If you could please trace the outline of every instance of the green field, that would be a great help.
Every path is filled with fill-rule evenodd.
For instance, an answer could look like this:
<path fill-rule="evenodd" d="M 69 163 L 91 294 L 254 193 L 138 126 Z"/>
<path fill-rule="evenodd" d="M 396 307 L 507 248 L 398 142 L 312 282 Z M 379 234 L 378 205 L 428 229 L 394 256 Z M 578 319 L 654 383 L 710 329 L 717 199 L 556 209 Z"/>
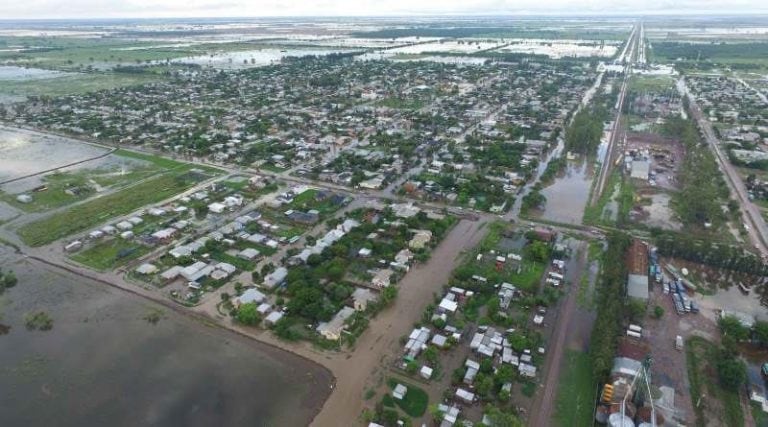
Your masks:
<path fill-rule="evenodd" d="M 573 350 L 565 350 L 565 364 L 562 371 L 557 393 L 556 406 L 554 417 L 555 425 L 571 427 L 592 426 L 594 422 L 592 417 L 595 404 L 596 394 L 595 386 L 592 381 L 590 358 L 588 354 Z"/>
<path fill-rule="evenodd" d="M 127 214 L 141 207 L 162 201 L 186 190 L 208 177 L 206 175 L 194 174 L 190 172 L 191 166 L 185 166 L 108 195 L 72 207 L 60 213 L 26 224 L 18 229 L 18 234 L 24 243 L 30 246 L 41 246 L 82 231 L 102 223 L 114 217 Z"/>
<path fill-rule="evenodd" d="M 393 391 L 398 382 L 407 387 L 407 392 L 402 400 L 394 399 L 395 404 L 404 412 L 411 417 L 421 417 L 425 412 L 428 405 L 428 395 L 424 390 L 411 384 L 390 378 L 388 382 L 389 386 Z"/>
<path fill-rule="evenodd" d="M 58 96 L 84 93 L 121 87 L 137 86 L 165 80 L 163 76 L 155 74 L 129 74 L 107 73 L 89 73 L 85 74 L 66 75 L 59 77 L 31 80 L 6 80 L 0 81 L 0 95 L 21 96 Z"/>
<path fill-rule="evenodd" d="M 103 271 L 110 270 L 123 265 L 130 261 L 138 258 L 149 252 L 149 247 L 131 241 L 120 239 L 111 239 L 97 244 L 72 256 L 72 259 L 82 264 L 97 270 Z"/>

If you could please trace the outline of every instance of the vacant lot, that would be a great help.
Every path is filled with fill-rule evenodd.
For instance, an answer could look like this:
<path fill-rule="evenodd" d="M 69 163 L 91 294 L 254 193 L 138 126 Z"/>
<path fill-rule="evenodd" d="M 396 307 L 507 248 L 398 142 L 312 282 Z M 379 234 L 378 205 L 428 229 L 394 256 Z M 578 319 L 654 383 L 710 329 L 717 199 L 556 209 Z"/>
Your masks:
<path fill-rule="evenodd" d="M 73 256 L 72 259 L 80 263 L 100 271 L 104 271 L 113 269 L 139 257 L 145 254 L 149 251 L 148 247 L 131 241 L 120 239 L 112 239 L 97 244 Z"/>
<path fill-rule="evenodd" d="M 102 223 L 114 217 L 127 214 L 141 207 L 167 199 L 190 188 L 207 177 L 206 175 L 189 172 L 185 166 L 179 170 L 172 171 L 103 197 L 70 208 L 47 218 L 29 223 L 18 229 L 18 234 L 25 244 L 32 246 L 41 246 L 82 231 Z"/>

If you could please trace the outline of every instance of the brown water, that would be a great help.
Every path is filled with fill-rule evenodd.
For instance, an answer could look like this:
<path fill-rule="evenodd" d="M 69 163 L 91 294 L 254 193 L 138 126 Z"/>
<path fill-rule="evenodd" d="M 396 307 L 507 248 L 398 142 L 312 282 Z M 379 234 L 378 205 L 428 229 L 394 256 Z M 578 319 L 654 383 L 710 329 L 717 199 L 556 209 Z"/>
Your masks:
<path fill-rule="evenodd" d="M 328 396 L 332 379 L 329 372 L 305 360 L 214 327 L 115 289 L 20 259 L 0 246 L 0 266 L 15 269 L 21 283 L 0 297 L 0 332 L 0 361 L 0 426 L 158 426 L 307 425 Z M 45 332 L 26 330 L 23 320 L 25 313 L 45 310 L 54 320 L 53 330 Z M 162 320 L 153 325 L 143 318 L 156 310 L 162 311 Z"/>
<path fill-rule="evenodd" d="M 585 207 L 588 201 L 593 175 L 591 168 L 587 161 L 569 162 L 564 175 L 557 178 L 553 184 L 540 191 L 547 199 L 545 210 L 540 217 L 546 220 L 569 224 L 581 224 Z"/>

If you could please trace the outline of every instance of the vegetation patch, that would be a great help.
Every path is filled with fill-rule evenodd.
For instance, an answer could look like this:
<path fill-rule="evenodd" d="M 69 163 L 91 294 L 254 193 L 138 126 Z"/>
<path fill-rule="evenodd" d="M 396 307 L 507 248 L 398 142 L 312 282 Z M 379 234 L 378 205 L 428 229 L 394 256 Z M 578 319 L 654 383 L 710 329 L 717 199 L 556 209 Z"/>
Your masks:
<path fill-rule="evenodd" d="M 110 270 L 127 263 L 140 257 L 149 252 L 149 247 L 133 241 L 116 238 L 104 241 L 74 255 L 71 258 L 76 261 L 91 268 L 102 271 Z"/>
<path fill-rule="evenodd" d="M 117 192 L 105 196 L 70 208 L 61 212 L 43 219 L 26 224 L 18 229 L 18 235 L 28 246 L 41 246 L 84 230 L 104 222 L 111 218 L 129 213 L 141 207 L 167 199 L 193 186 L 208 176 L 184 171 L 179 171 L 162 175 L 145 181 Z"/>
<path fill-rule="evenodd" d="M 388 382 L 389 387 L 392 389 L 399 383 L 407 387 L 407 392 L 403 398 L 404 399 L 393 399 L 396 405 L 408 415 L 412 417 L 421 417 L 426 411 L 428 404 L 428 395 L 424 390 L 411 384 L 401 382 L 391 377 Z"/>
<path fill-rule="evenodd" d="M 565 364 L 558 388 L 555 413 L 554 418 L 557 425 L 564 426 L 586 426 L 591 425 L 595 398 L 595 385 L 590 374 L 591 362 L 587 353 L 571 350 L 565 350 Z"/>
<path fill-rule="evenodd" d="M 25 315 L 25 324 L 28 329 L 33 330 L 47 331 L 53 329 L 53 320 L 47 312 L 43 311 L 29 313 Z"/>

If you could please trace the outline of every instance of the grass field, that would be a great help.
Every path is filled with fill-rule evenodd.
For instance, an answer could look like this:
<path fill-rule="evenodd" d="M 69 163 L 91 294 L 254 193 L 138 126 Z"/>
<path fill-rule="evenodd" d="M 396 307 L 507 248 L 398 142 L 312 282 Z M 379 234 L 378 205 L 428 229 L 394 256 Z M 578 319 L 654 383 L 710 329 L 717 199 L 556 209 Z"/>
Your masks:
<path fill-rule="evenodd" d="M 140 257 L 149 251 L 148 247 L 137 243 L 122 239 L 111 239 L 99 243 L 91 247 L 72 256 L 71 258 L 76 261 L 93 269 L 102 271 L 111 270 Z"/>
<path fill-rule="evenodd" d="M 141 207 L 167 199 L 190 188 L 206 177 L 189 173 L 190 167 L 183 167 L 116 192 L 72 207 L 60 213 L 26 224 L 17 230 L 19 236 L 26 245 L 33 246 L 41 246 L 82 231 L 102 223 L 114 217 L 127 214 Z"/>
<path fill-rule="evenodd" d="M 83 74 L 67 75 L 60 77 L 32 80 L 10 80 L 0 81 L 0 95 L 23 96 L 38 96 L 42 95 L 55 96 L 84 93 L 121 87 L 137 86 L 164 80 L 164 76 L 155 74 L 127 74 L 105 73 L 89 73 Z"/>
<path fill-rule="evenodd" d="M 565 365 L 561 375 L 557 393 L 554 420 L 555 425 L 580 427 L 585 426 L 592 426 L 594 423 L 592 418 L 596 395 L 595 386 L 592 381 L 590 357 L 587 353 L 571 350 L 565 350 Z"/>
<path fill-rule="evenodd" d="M 634 75 L 630 80 L 629 86 L 630 92 L 653 92 L 662 93 L 675 90 L 675 81 L 672 77 L 664 76 L 650 76 Z"/>

